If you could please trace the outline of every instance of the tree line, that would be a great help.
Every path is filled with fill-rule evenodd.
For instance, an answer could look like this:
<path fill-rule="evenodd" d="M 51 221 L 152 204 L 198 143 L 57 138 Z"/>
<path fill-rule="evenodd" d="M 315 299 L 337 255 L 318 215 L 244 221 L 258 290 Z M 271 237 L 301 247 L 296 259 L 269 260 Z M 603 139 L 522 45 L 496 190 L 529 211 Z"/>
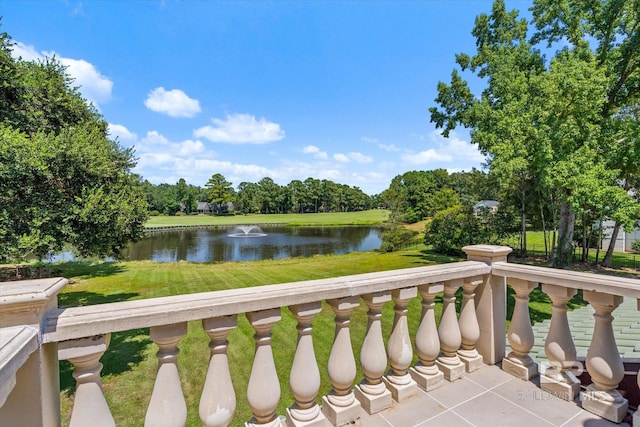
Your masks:
<path fill-rule="evenodd" d="M 242 182 L 235 188 L 221 173 L 215 173 L 203 187 L 188 184 L 181 178 L 175 185 L 167 184 L 154 185 L 147 181 L 142 184 L 151 215 L 165 214 L 169 215 L 198 213 L 198 202 L 208 202 L 213 208 L 212 213 L 269 214 L 335 212 L 350 212 L 382 207 L 380 196 L 369 196 L 358 187 L 340 184 L 324 179 L 307 178 L 303 181 L 294 179 L 288 185 L 279 185 L 269 177 L 263 178 L 256 183 Z"/>

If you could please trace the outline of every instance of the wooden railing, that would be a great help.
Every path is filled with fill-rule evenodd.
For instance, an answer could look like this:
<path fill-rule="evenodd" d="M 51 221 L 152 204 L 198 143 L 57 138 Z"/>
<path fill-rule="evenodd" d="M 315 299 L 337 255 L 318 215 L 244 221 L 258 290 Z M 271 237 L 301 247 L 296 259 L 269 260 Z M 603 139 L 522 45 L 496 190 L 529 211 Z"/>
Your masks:
<path fill-rule="evenodd" d="M 527 380 L 538 372 L 528 353 L 533 342 L 527 302 L 529 293 L 539 282 L 553 301 L 553 319 L 547 342 L 550 369 L 545 372 L 540 386 L 558 395 L 576 391 L 571 372 L 576 356 L 567 337 L 566 300 L 579 288 L 596 310 L 596 331 L 586 366 L 595 382 L 583 397 L 583 407 L 613 421 L 626 407 L 615 390 L 620 380 L 617 370 L 620 357 L 608 350 L 612 342 L 610 314 L 623 296 L 640 299 L 640 281 L 582 274 L 505 263 L 509 248 L 492 246 L 465 247 L 469 261 L 457 263 L 259 287 L 59 309 L 56 305 L 56 295 L 67 282 L 63 278 L 31 281 L 0 290 L 0 418 L 13 426 L 60 425 L 58 360 L 68 360 L 75 367 L 76 390 L 70 426 L 100 426 L 115 425 L 102 391 L 100 359 L 108 347 L 111 333 L 149 327 L 151 340 L 157 345 L 158 370 L 144 425 L 185 426 L 187 411 L 177 367 L 178 342 L 186 333 L 187 321 L 200 320 L 209 339 L 211 356 L 200 400 L 199 417 L 204 426 L 227 426 L 234 420 L 236 399 L 227 358 L 228 335 L 237 326 L 237 315 L 244 313 L 255 332 L 255 354 L 246 395 L 237 397 L 246 400 L 254 415 L 248 426 L 300 426 L 343 425 L 357 420 L 362 409 L 373 414 L 412 397 L 419 388 L 428 391 L 486 365 L 502 362 L 506 352 L 506 282 L 516 290 L 516 304 L 508 335 L 512 350 L 503 363 L 504 370 Z M 272 351 L 271 330 L 281 318 L 281 307 L 288 307 L 296 320 L 298 338 L 289 383 L 294 402 L 283 415 L 275 413 L 282 394 Z M 323 301 L 335 312 L 335 334 L 327 366 L 318 366 L 312 343 L 312 320 L 319 312 Z M 368 308 L 368 325 L 361 349 L 351 348 L 350 315 L 362 300 Z M 413 341 L 407 325 L 407 304 L 420 293 L 422 304 L 421 320 Z M 385 346 L 381 328 L 382 306 L 392 300 L 394 307 L 393 329 Z M 332 388 L 319 402 L 320 369 L 326 369 Z M 436 325 L 435 297 L 442 294 L 442 316 Z M 363 378 L 354 388 L 357 372 L 354 354 L 358 354 Z M 455 295 L 462 296 L 460 314 L 456 314 Z M 414 349 L 419 361 L 412 366 Z M 591 408 L 584 399 L 595 402 Z"/>

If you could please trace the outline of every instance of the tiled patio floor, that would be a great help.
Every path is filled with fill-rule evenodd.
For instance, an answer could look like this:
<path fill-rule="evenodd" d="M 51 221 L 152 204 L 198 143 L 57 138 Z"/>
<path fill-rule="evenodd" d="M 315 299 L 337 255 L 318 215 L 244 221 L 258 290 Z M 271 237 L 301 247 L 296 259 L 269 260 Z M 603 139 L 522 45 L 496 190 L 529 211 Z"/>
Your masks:
<path fill-rule="evenodd" d="M 390 409 L 374 415 L 368 415 L 363 411 L 361 420 L 357 425 L 372 427 L 450 426 L 454 427 L 475 426 L 497 427 L 576 426 L 587 427 L 628 426 L 629 424 L 615 424 L 602 419 L 595 415 L 581 409 L 579 402 L 567 402 L 545 392 L 538 387 L 537 380 L 529 382 L 518 379 L 503 371 L 497 366 L 486 366 L 452 383 L 448 383 L 428 393 L 420 390 L 418 395 L 400 404 L 394 402 Z"/>

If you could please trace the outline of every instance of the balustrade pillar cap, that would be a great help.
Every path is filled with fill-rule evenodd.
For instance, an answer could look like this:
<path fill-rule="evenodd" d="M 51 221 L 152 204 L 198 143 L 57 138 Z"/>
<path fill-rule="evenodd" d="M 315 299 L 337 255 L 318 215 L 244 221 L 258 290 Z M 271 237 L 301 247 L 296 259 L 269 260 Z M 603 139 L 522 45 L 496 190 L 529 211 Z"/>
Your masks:
<path fill-rule="evenodd" d="M 507 246 L 489 245 L 470 245 L 462 248 L 469 260 L 476 260 L 492 262 L 502 260 L 506 260 L 507 255 L 512 252 L 512 248 Z"/>
<path fill-rule="evenodd" d="M 68 280 L 60 277 L 53 278 L 5 282 L 0 287 L 0 326 L 4 327 L 22 324 L 38 324 L 46 312 L 52 308 L 57 307 L 57 301 L 56 297 L 62 288 L 68 284 Z"/>

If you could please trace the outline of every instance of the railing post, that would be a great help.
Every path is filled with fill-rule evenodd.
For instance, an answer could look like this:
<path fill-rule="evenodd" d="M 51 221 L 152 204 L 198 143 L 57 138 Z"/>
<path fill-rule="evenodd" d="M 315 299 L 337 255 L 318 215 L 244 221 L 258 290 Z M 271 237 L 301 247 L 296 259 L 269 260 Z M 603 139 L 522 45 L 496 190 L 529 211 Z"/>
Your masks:
<path fill-rule="evenodd" d="M 151 327 L 150 332 L 150 338 L 158 347 L 157 357 L 158 361 L 158 370 L 150 402 L 145 419 L 145 426 L 156 426 L 161 425 L 169 427 L 182 427 L 186 424 L 187 414 L 187 408 L 182 390 L 177 364 L 177 358 L 179 351 L 177 346 L 180 340 L 187 332 L 187 322 L 177 324 Z"/>
<path fill-rule="evenodd" d="M 103 366 L 99 360 L 108 348 L 110 340 L 110 334 L 96 336 L 67 341 L 59 342 L 59 356 L 61 360 L 67 360 L 72 363 L 74 367 L 73 376 L 76 381 L 76 389 L 69 427 L 75 427 L 93 426 L 104 427 L 115 426 L 115 422 L 111 414 L 104 396 L 100 374 Z"/>
<path fill-rule="evenodd" d="M 328 426 L 328 422 L 315 400 L 320 387 L 320 375 L 313 346 L 312 335 L 312 318 L 321 311 L 321 301 L 288 307 L 298 322 L 298 341 L 290 376 L 290 388 L 295 400 L 294 406 L 287 408 L 286 425 L 292 427 L 313 427 Z"/>
<path fill-rule="evenodd" d="M 323 398 L 322 412 L 333 425 L 339 426 L 354 422 L 360 418 L 361 403 L 356 399 L 352 390 L 353 382 L 356 376 L 356 365 L 351 342 L 349 326 L 350 322 L 350 314 L 352 310 L 359 306 L 359 297 L 354 296 L 344 298 L 327 300 L 336 315 L 335 320 L 336 326 L 334 340 L 328 363 L 328 374 L 332 387 L 331 392 Z"/>
<path fill-rule="evenodd" d="M 360 359 L 364 380 L 356 386 L 355 391 L 356 398 L 361 402 L 363 408 L 370 414 L 376 413 L 389 408 L 392 403 L 391 393 L 386 387 L 382 380 L 387 367 L 387 358 L 383 340 L 381 320 L 382 316 L 382 306 L 392 298 L 390 292 L 383 291 L 364 295 L 363 299 L 368 307 L 368 324 L 360 355 Z"/>
<path fill-rule="evenodd" d="M 58 347 L 57 343 L 41 344 L 42 326 L 49 312 L 57 308 L 57 293 L 69 282 L 62 278 L 52 278 L 48 279 L 30 280 L 3 283 L 0 287 L 0 328 L 15 326 L 25 326 L 38 332 L 37 349 L 30 354 L 21 368 L 17 370 L 10 383 L 0 385 L 6 398 L 0 409 L 0 418 L 3 424 L 19 427 L 41 426 L 46 427 L 60 425 L 60 395 Z"/>
<path fill-rule="evenodd" d="M 236 409 L 236 399 L 229 369 L 227 352 L 228 342 L 227 338 L 229 334 L 237 325 L 237 317 L 235 314 L 221 317 L 202 319 L 203 328 L 211 340 L 209 347 L 211 354 L 207 373 L 199 405 L 199 417 L 205 427 L 226 427 L 231 423 Z"/>
<path fill-rule="evenodd" d="M 482 367 L 483 363 L 483 359 L 476 349 L 476 345 L 480 335 L 479 326 L 475 309 L 475 289 L 484 281 L 473 278 L 463 282 L 463 299 L 460 312 L 459 321 L 461 336 L 461 348 L 457 351 L 458 356 L 465 366 L 466 372 L 472 372 Z"/>
<path fill-rule="evenodd" d="M 515 292 L 515 304 L 511 322 L 508 333 L 508 339 L 512 350 L 502 362 L 502 369 L 507 372 L 516 377 L 527 381 L 534 377 L 538 372 L 537 366 L 532 359 L 529 354 L 535 342 L 529 311 L 529 293 L 538 286 L 538 283 L 509 277 L 508 282 Z"/>
<path fill-rule="evenodd" d="M 422 307 L 421 320 L 416 335 L 415 342 L 419 360 L 414 367 L 410 369 L 411 376 L 422 389 L 429 391 L 443 384 L 444 375 L 438 368 L 435 362 L 440 351 L 440 342 L 436 325 L 434 308 L 435 304 L 434 300 L 437 294 L 443 291 L 444 287 L 443 283 L 422 285 L 418 288 L 422 298 Z"/>
<path fill-rule="evenodd" d="M 395 305 L 394 309 L 395 313 L 394 318 L 393 329 L 387 345 L 387 352 L 391 369 L 390 371 L 383 379 L 388 389 L 391 391 L 393 399 L 398 402 L 402 402 L 415 395 L 418 391 L 416 382 L 411 377 L 408 371 L 413 359 L 413 355 L 412 344 L 408 328 L 407 317 L 407 306 L 410 300 L 417 296 L 417 288 L 398 289 L 392 291 L 392 298 Z"/>
<path fill-rule="evenodd" d="M 493 365 L 504 359 L 506 343 L 505 333 L 506 327 L 506 278 L 497 276 L 487 275 L 476 290 L 475 302 L 477 319 L 479 324 L 480 334 L 475 348 L 483 358 L 484 363 Z M 498 262 L 506 262 L 508 254 L 512 252 L 511 247 L 487 245 L 472 245 L 461 248 L 467 255 L 467 260 L 484 262 L 489 265 Z"/>
<path fill-rule="evenodd" d="M 280 308 L 247 313 L 247 318 L 255 331 L 254 339 L 256 343 L 255 356 L 249 381 L 247 393 L 247 399 L 255 417 L 249 422 L 244 425 L 248 427 L 263 426 L 273 427 L 282 425 L 276 413 L 281 393 L 278 376 L 275 366 L 271 344 L 271 329 L 275 323 L 281 319 Z"/>
<path fill-rule="evenodd" d="M 540 388 L 565 400 L 573 401 L 580 390 L 580 382 L 573 373 L 571 369 L 576 367 L 576 349 L 572 338 L 567 316 L 567 302 L 576 294 L 577 290 L 555 285 L 542 284 L 542 291 L 548 295 L 552 302 L 552 316 L 544 349 L 550 364 L 542 374 L 540 378 Z"/>
<path fill-rule="evenodd" d="M 595 322 L 592 339 L 586 358 L 586 368 L 593 382 L 585 390 L 580 393 L 583 408 L 604 418 L 617 423 L 623 422 L 628 410 L 628 401 L 617 391 L 617 387 L 624 377 L 624 367 L 617 348 L 612 326 L 613 318 L 611 314 L 620 304 L 623 298 L 620 296 L 585 290 L 583 296 L 595 310 L 594 316 Z"/>

